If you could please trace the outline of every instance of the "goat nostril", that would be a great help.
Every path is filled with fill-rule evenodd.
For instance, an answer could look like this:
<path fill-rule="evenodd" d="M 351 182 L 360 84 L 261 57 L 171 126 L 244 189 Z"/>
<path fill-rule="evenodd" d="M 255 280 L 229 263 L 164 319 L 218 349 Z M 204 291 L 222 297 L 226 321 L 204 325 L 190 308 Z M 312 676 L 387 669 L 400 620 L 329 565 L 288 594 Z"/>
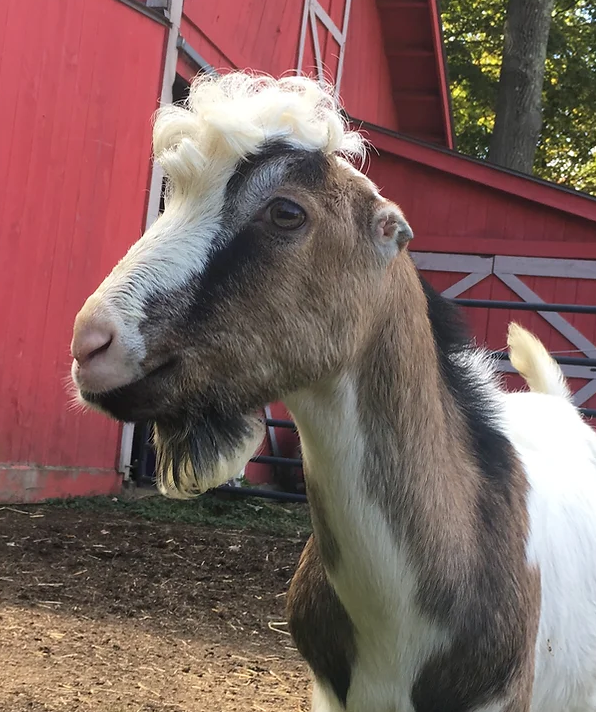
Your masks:
<path fill-rule="evenodd" d="M 94 331 L 75 338 L 73 342 L 72 354 L 75 359 L 80 365 L 86 364 L 109 349 L 113 342 L 113 335 L 110 333 Z"/>
<path fill-rule="evenodd" d="M 113 340 L 111 336 L 108 341 L 99 347 L 90 352 L 86 357 L 86 360 L 90 360 L 102 353 L 108 350 Z"/>

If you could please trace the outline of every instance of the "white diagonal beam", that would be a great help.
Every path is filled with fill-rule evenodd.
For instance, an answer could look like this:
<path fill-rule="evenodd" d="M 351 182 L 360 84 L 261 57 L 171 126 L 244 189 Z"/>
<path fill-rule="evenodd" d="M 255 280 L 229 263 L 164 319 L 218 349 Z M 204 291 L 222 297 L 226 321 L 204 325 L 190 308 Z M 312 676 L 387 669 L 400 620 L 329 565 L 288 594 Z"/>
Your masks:
<path fill-rule="evenodd" d="M 494 258 L 462 254 L 421 252 L 409 252 L 419 270 L 450 272 L 459 272 L 478 273 L 485 272 L 489 275 L 493 270 Z"/>
<path fill-rule="evenodd" d="M 321 22 L 332 35 L 338 44 L 341 45 L 345 38 L 343 34 L 335 24 L 328 14 L 317 0 L 311 0 L 311 9 Z"/>
<path fill-rule="evenodd" d="M 453 298 L 457 297 L 467 290 L 476 285 L 490 275 L 490 272 L 486 273 L 482 272 L 483 273 L 472 273 L 461 279 L 441 293 L 445 298 Z"/>
<path fill-rule="evenodd" d="M 337 99 L 339 97 L 340 87 L 343 74 L 343 69 L 347 38 L 348 28 L 351 6 L 351 0 L 346 0 L 345 2 L 343 23 L 342 30 L 342 41 L 340 44 L 340 49 L 338 61 L 337 75 L 335 82 L 335 95 Z"/>
<path fill-rule="evenodd" d="M 593 373 L 592 378 L 594 379 L 576 391 L 573 395 L 573 400 L 574 404 L 578 407 L 582 405 L 592 397 L 596 394 L 596 373 Z"/>
<path fill-rule="evenodd" d="M 309 14 L 314 50 L 316 67 L 319 82 L 324 83 L 324 72 L 323 63 L 320 45 L 315 11 L 312 5 L 312 0 Z"/>
<path fill-rule="evenodd" d="M 304 0 L 303 12 L 301 26 L 297 64 L 297 74 L 302 75 L 302 67 L 304 59 L 304 54 L 306 41 L 310 4 L 310 0 Z"/>

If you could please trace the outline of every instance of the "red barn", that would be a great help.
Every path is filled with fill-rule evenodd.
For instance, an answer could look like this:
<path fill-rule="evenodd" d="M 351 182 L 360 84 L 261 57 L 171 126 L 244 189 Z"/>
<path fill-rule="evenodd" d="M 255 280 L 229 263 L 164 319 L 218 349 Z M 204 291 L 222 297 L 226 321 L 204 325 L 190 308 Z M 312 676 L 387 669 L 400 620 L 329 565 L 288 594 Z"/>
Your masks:
<path fill-rule="evenodd" d="M 69 344 L 74 316 L 85 299 L 159 211 L 161 176 L 150 162 L 151 115 L 159 104 L 180 96 L 187 81 L 199 71 L 250 67 L 277 75 L 295 69 L 335 81 L 350 117 L 365 128 L 378 153 L 372 153 L 369 174 L 403 208 L 416 233 L 415 258 L 430 281 L 451 296 L 566 303 L 593 303 L 596 274 L 596 201 L 584 195 L 485 165 L 455 153 L 437 0 L 93 0 L 63 0 L 59 11 L 42 0 L 9 0 L 0 6 L 0 242 L 2 265 L 0 324 L 0 500 L 31 501 L 60 496 L 117 492 L 130 465 L 132 427 L 122 428 L 100 416 L 72 410 L 65 384 L 69 369 Z M 596 318 L 590 314 L 528 313 L 470 309 L 478 340 L 502 349 L 507 320 L 518 317 L 544 339 L 551 350 L 596 357 Z M 576 384 L 578 404 L 596 406 L 596 371 L 580 364 L 567 367 Z M 255 479 L 267 473 L 253 469 Z"/>

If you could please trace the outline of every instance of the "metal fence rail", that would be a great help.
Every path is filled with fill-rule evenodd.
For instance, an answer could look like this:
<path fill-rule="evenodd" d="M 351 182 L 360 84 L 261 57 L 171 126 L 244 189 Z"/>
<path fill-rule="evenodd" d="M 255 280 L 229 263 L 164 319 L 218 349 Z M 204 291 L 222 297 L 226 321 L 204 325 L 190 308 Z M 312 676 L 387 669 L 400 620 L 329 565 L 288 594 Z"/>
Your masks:
<path fill-rule="evenodd" d="M 547 312 L 575 313 L 588 314 L 596 314 L 596 306 L 588 305 L 582 305 L 560 304 L 537 302 L 520 302 L 514 301 L 492 300 L 474 299 L 454 298 L 449 300 L 450 301 L 461 306 L 476 308 L 503 309 L 524 311 Z"/>

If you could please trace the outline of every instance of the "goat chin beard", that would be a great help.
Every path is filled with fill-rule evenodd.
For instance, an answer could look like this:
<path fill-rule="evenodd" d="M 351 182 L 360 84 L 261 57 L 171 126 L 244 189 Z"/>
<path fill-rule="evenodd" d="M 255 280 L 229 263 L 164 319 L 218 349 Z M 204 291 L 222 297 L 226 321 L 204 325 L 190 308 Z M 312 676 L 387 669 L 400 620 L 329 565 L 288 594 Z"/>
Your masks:
<path fill-rule="evenodd" d="M 261 444 L 265 434 L 265 423 L 255 415 L 231 417 L 224 422 L 215 423 L 207 421 L 186 426 L 182 431 L 159 423 L 154 423 L 154 443 L 156 454 L 157 488 L 161 494 L 173 499 L 189 499 L 197 496 L 212 488 L 222 485 L 239 474 L 253 456 Z"/>

